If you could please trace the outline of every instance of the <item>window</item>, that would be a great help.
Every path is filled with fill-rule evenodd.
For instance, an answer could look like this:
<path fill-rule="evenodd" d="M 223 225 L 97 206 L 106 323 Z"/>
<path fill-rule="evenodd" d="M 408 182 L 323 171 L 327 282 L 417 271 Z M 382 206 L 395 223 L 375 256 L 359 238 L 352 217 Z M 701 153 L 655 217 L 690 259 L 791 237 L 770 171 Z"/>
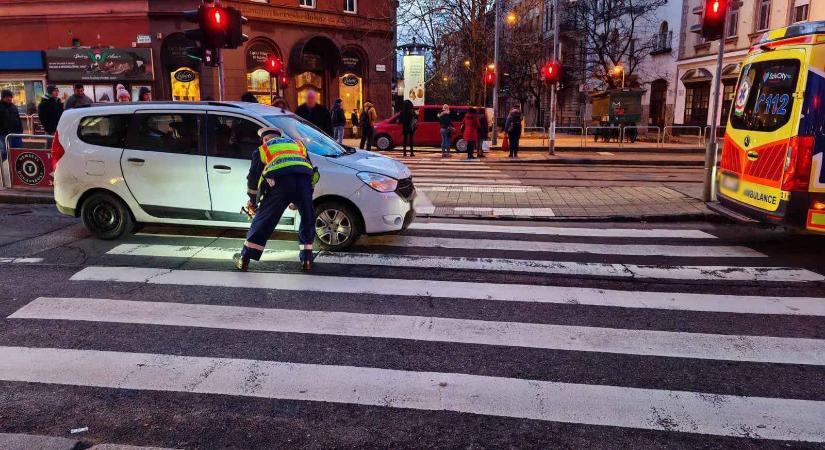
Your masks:
<path fill-rule="evenodd" d="M 135 114 L 129 129 L 126 145 L 128 149 L 195 155 L 200 154 L 199 145 L 199 138 L 201 115 L 194 114 L 153 113 L 151 114 Z"/>
<path fill-rule="evenodd" d="M 91 116 L 81 119 L 78 131 L 78 137 L 84 142 L 93 145 L 118 148 L 124 148 L 124 144 L 129 125 L 132 115 Z"/>
<path fill-rule="evenodd" d="M 231 116 L 222 116 L 209 114 L 208 127 L 210 135 L 208 139 L 208 156 L 242 159 L 250 159 L 251 155 L 262 143 L 256 132 L 262 127 L 249 120 Z"/>
<path fill-rule="evenodd" d="M 730 121 L 734 128 L 753 131 L 770 132 L 775 131 L 787 123 L 793 108 L 794 96 L 796 89 L 800 64 L 800 60 L 787 59 L 783 60 L 766 61 L 750 64 L 743 68 L 740 82 L 734 97 L 734 106 Z"/>
<path fill-rule="evenodd" d="M 315 0 L 299 0 L 299 5 L 302 7 L 315 8 Z"/>
<path fill-rule="evenodd" d="M 734 6 L 728 13 L 727 22 L 727 31 L 726 38 L 732 38 L 737 37 L 738 33 L 739 11 L 738 6 Z"/>
<path fill-rule="evenodd" d="M 424 112 L 423 117 L 424 122 L 439 122 L 438 114 L 441 112 L 441 108 L 424 108 Z"/>
<path fill-rule="evenodd" d="M 757 31 L 762 31 L 767 30 L 770 26 L 771 0 L 759 0 L 758 4 L 757 15 Z"/>
<path fill-rule="evenodd" d="M 703 126 L 707 124 L 710 95 L 710 82 L 692 84 L 686 87 L 685 114 L 684 123 L 692 125 L 698 125 Z"/>
<path fill-rule="evenodd" d="M 307 121 L 296 116 L 286 115 L 279 116 L 266 116 L 265 119 L 273 126 L 285 132 L 287 136 L 298 142 L 302 143 L 310 154 L 331 157 L 340 157 L 347 154 L 344 148 L 323 132 Z"/>
<path fill-rule="evenodd" d="M 356 13 L 357 11 L 357 0 L 343 0 L 344 3 L 343 8 L 344 12 L 352 13 Z"/>
<path fill-rule="evenodd" d="M 804 4 L 800 5 L 796 5 L 793 10 L 793 22 L 803 22 L 808 20 L 809 8 L 809 4 Z"/>

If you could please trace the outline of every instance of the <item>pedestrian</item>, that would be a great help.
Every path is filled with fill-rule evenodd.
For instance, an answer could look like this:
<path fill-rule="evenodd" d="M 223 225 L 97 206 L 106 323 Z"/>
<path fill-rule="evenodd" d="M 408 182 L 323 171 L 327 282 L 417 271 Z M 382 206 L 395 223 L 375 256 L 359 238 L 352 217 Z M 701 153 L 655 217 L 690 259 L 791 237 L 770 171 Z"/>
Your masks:
<path fill-rule="evenodd" d="M 19 111 L 17 107 L 13 102 L 13 93 L 9 90 L 5 89 L 0 92 L 0 161 L 5 160 L 7 156 L 6 139 L 7 135 L 12 134 L 22 134 L 23 128 L 19 115 Z M 22 143 L 18 137 L 10 140 L 9 144 L 13 147 L 20 147 Z"/>
<path fill-rule="evenodd" d="M 354 138 L 357 134 L 357 130 L 359 126 L 358 117 L 358 110 L 356 107 L 351 113 L 350 117 L 350 121 L 352 125 L 352 132 Z"/>
<path fill-rule="evenodd" d="M 281 112 L 288 111 L 289 109 L 285 99 L 279 96 L 276 96 L 272 103 L 273 108 L 274 107 L 279 108 L 283 111 Z"/>
<path fill-rule="evenodd" d="M 417 115 L 418 111 L 414 109 L 413 103 L 409 100 L 404 100 L 402 110 L 399 116 L 399 121 L 402 125 L 403 145 L 403 156 L 407 157 L 407 147 L 409 144 L 410 152 L 410 157 L 414 157 L 414 136 L 418 123 Z"/>
<path fill-rule="evenodd" d="M 331 137 L 334 135 L 330 118 L 330 111 L 318 102 L 318 93 L 310 88 L 306 94 L 306 102 L 298 107 L 296 114 L 301 117 L 312 123 L 319 129 Z"/>
<path fill-rule="evenodd" d="M 479 124 L 479 136 L 477 144 L 477 152 L 479 158 L 484 158 L 484 146 L 485 142 L 489 139 L 489 124 L 487 118 L 486 111 L 485 107 L 480 109 Z"/>
<path fill-rule="evenodd" d="M 152 101 L 152 93 L 150 88 L 145 86 L 141 86 L 143 87 L 140 87 L 139 92 L 138 101 L 143 102 L 148 102 Z"/>
<path fill-rule="evenodd" d="M 362 135 L 359 148 L 370 151 L 373 143 L 374 135 L 374 118 L 377 118 L 377 114 L 371 102 L 365 102 L 360 116 L 359 123 L 361 127 L 361 133 Z"/>
<path fill-rule="evenodd" d="M 313 251 L 313 242 L 315 238 L 315 217 L 313 203 L 314 184 L 318 182 L 319 176 L 317 170 L 312 164 L 305 146 L 300 142 L 294 140 L 276 128 L 263 128 L 257 132 L 262 140 L 262 144 L 252 155 L 252 163 L 247 178 L 249 201 L 246 208 L 254 217 L 241 252 L 234 255 L 233 262 L 236 268 L 243 272 L 247 271 L 250 260 L 259 261 L 270 237 L 287 207 L 298 209 L 301 218 L 299 232 L 299 257 L 304 271 L 311 270 L 314 258 Z"/>
<path fill-rule="evenodd" d="M 126 90 L 125 86 L 119 83 L 116 87 L 116 97 L 118 102 L 131 102 L 131 97 L 130 93 Z"/>
<path fill-rule="evenodd" d="M 242 102 L 253 103 L 259 103 L 256 97 L 252 93 L 247 91 L 243 93 L 240 99 Z"/>
<path fill-rule="evenodd" d="M 343 144 L 345 126 L 346 124 L 346 119 L 345 112 L 342 106 L 343 101 L 340 98 L 335 100 L 335 103 L 331 111 L 331 117 L 330 119 L 334 134 L 334 138 L 339 144 Z"/>
<path fill-rule="evenodd" d="M 479 134 L 479 121 L 474 107 L 471 107 L 465 115 L 462 126 L 463 130 L 462 137 L 465 142 L 467 150 L 467 160 L 473 160 L 475 147 L 477 143 Z"/>
<path fill-rule="evenodd" d="M 450 147 L 453 134 L 455 130 L 453 126 L 450 110 L 448 105 L 444 104 L 437 117 L 439 121 L 441 137 L 441 144 L 442 158 L 446 158 L 450 157 Z"/>
<path fill-rule="evenodd" d="M 38 106 L 38 114 L 39 120 L 44 129 L 47 134 L 52 135 L 55 133 L 60 118 L 63 112 L 63 105 L 59 97 L 59 89 L 54 85 L 48 85 L 46 92 Z"/>
<path fill-rule="evenodd" d="M 515 105 L 511 110 L 505 122 L 505 131 L 508 135 L 509 145 L 509 158 L 518 158 L 519 142 L 522 131 L 522 117 L 520 109 L 518 105 Z"/>
<path fill-rule="evenodd" d="M 92 99 L 85 95 L 85 89 L 83 84 L 74 84 L 74 91 L 73 95 L 68 98 L 65 105 L 65 110 L 76 108 L 89 107 L 94 103 Z"/>

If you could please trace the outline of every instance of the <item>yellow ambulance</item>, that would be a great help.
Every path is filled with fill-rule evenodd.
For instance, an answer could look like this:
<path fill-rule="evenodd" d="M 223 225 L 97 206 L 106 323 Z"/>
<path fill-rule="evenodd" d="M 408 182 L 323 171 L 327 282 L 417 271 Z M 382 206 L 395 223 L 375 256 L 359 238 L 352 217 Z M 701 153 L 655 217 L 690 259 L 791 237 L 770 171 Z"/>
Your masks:
<path fill-rule="evenodd" d="M 825 65 L 825 22 L 809 22 L 771 31 L 765 34 L 751 49 L 743 64 L 722 146 L 722 152 L 717 174 L 717 191 L 719 202 L 713 209 L 735 219 L 785 225 L 825 234 Z"/>

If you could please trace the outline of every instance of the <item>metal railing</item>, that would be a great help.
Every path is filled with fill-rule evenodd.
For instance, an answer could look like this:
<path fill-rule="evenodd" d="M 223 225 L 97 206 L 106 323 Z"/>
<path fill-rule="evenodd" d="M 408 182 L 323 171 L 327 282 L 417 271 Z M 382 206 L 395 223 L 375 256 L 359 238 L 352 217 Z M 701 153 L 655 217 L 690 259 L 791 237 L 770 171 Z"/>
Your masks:
<path fill-rule="evenodd" d="M 636 125 L 630 126 L 631 125 L 622 127 L 622 131 L 620 139 L 620 148 L 624 147 L 624 143 L 627 138 L 627 130 L 636 130 L 638 137 L 638 130 L 645 130 L 646 132 L 649 130 L 656 130 L 655 136 L 656 138 L 656 145 L 659 146 L 661 145 L 661 128 L 658 126 L 634 126 Z M 649 132 L 644 134 L 650 134 Z"/>
<path fill-rule="evenodd" d="M 523 136 L 529 133 L 541 134 L 542 139 L 542 146 L 546 146 L 547 133 L 545 127 L 524 127 L 522 133 Z"/>
<path fill-rule="evenodd" d="M 0 160 L 0 186 L 7 188 L 13 188 L 12 178 L 11 170 L 12 170 L 11 149 L 24 149 L 28 152 L 37 154 L 40 153 L 47 155 L 51 154 L 51 147 L 53 136 L 49 135 L 25 134 L 10 134 L 5 136 L 5 157 Z M 47 176 L 51 173 L 52 167 L 44 167 Z"/>
<path fill-rule="evenodd" d="M 556 132 L 556 138 L 558 141 L 558 134 L 574 134 L 579 137 L 580 144 L 580 148 L 585 148 L 585 141 L 584 134 L 585 130 L 584 127 L 568 126 L 558 126 L 555 128 Z M 579 131 L 576 133 L 565 133 L 564 129 L 565 130 L 574 130 Z M 550 131 L 548 128 L 548 140 Z"/>
<path fill-rule="evenodd" d="M 716 138 L 719 139 L 724 137 L 726 126 L 719 125 L 717 128 Z M 704 142 L 706 143 L 709 141 L 710 135 L 711 126 L 706 126 L 704 132 Z"/>
<path fill-rule="evenodd" d="M 700 126 L 676 125 L 674 126 L 665 126 L 663 129 L 661 142 L 662 144 L 669 143 L 673 138 L 675 136 L 674 131 L 692 131 L 695 133 L 684 134 L 686 133 L 678 133 L 679 136 L 697 137 L 697 145 L 704 147 L 704 129 Z M 671 133 L 667 133 L 669 129 Z"/>
<path fill-rule="evenodd" d="M 608 142 L 615 137 L 617 139 L 621 139 L 621 128 L 617 126 L 593 126 L 589 127 L 584 127 L 584 146 L 587 147 L 587 138 L 591 136 L 590 131 L 593 130 L 606 130 L 608 134 L 605 142 Z M 603 132 L 598 135 L 594 133 L 592 136 L 597 137 L 604 134 Z"/>

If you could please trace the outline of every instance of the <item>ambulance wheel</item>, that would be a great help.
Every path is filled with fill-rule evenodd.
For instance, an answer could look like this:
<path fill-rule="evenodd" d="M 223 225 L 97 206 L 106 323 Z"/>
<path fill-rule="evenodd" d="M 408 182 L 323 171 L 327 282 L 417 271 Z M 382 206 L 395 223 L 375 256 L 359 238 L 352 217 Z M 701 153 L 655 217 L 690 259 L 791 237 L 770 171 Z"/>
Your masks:
<path fill-rule="evenodd" d="M 114 240 L 133 230 L 135 225 L 131 213 L 126 205 L 118 198 L 115 195 L 103 192 L 98 192 L 88 197 L 83 203 L 81 207 L 81 218 L 86 228 L 96 237 L 103 240 Z"/>
<path fill-rule="evenodd" d="M 354 244 L 363 232 L 361 217 L 355 209 L 347 203 L 336 201 L 325 201 L 316 206 L 316 219 L 315 224 L 317 237 L 320 242 L 321 249 L 329 251 L 340 251 L 345 250 Z"/>

